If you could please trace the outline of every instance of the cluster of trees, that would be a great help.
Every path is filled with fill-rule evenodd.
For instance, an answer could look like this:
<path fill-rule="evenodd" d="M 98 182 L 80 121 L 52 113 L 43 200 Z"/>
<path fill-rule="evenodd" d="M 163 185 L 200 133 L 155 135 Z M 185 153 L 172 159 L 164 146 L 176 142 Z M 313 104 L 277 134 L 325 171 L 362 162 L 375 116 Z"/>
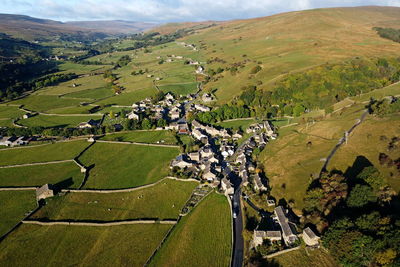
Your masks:
<path fill-rule="evenodd" d="M 265 114 L 272 116 L 276 114 L 281 115 L 297 116 L 304 112 L 317 108 L 324 109 L 329 109 L 333 104 L 342 100 L 347 97 L 365 93 L 391 84 L 400 80 L 400 58 L 392 59 L 373 59 L 369 60 L 358 58 L 339 64 L 327 64 L 299 73 L 289 74 L 282 80 L 276 84 L 272 90 L 256 90 L 256 86 L 250 86 L 242 88 L 242 93 L 237 100 L 238 105 L 247 105 L 253 109 L 259 117 Z"/>
<path fill-rule="evenodd" d="M 247 106 L 229 105 L 226 104 L 212 111 L 199 113 L 196 114 L 196 119 L 201 122 L 207 124 L 219 122 L 225 120 L 232 119 L 249 117 L 254 115 L 249 108 L 245 107 Z"/>
<path fill-rule="evenodd" d="M 68 73 L 64 74 L 54 74 L 48 75 L 44 77 L 39 78 L 34 81 L 34 86 L 33 90 L 35 90 L 48 86 L 56 85 L 62 82 L 68 81 L 74 79 L 78 77 L 79 76 L 74 73 Z"/>
<path fill-rule="evenodd" d="M 50 57 L 50 50 L 42 46 L 18 39 L 12 38 L 4 34 L 0 34 L 0 100 L 12 99 L 21 95 L 25 92 L 33 89 L 35 85 L 32 81 L 36 78 L 41 76 L 58 70 L 56 62 L 44 60 L 42 59 Z"/>
<path fill-rule="evenodd" d="M 131 62 L 131 57 L 130 59 L 129 55 L 125 55 L 120 58 L 119 59 L 116 64 L 115 68 L 119 68 L 127 65 Z"/>
<path fill-rule="evenodd" d="M 400 29 L 387 28 L 375 27 L 374 30 L 376 30 L 381 37 L 384 38 L 389 39 L 396 42 L 400 42 Z"/>
<path fill-rule="evenodd" d="M 314 182 L 305 199 L 305 213 L 307 219 L 319 217 L 320 222 L 317 226 L 322 233 L 322 243 L 338 261 L 345 266 L 398 266 L 400 262 L 400 223 L 397 207 L 399 203 L 395 192 L 386 183 L 385 179 L 375 167 L 371 165 L 363 168 L 357 175 L 346 178 L 341 172 L 324 173 L 319 180 Z"/>
<path fill-rule="evenodd" d="M 382 116 L 395 113 L 400 111 L 400 100 L 396 98 L 393 97 L 393 99 L 384 99 L 379 101 L 372 99 L 368 107 L 369 111 L 371 114 L 375 114 L 379 116 Z"/>

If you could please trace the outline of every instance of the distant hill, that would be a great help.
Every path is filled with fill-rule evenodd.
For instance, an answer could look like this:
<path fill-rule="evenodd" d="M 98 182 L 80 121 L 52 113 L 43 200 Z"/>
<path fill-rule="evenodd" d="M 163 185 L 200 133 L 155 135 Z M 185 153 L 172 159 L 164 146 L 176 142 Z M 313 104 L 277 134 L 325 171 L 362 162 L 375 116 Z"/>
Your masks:
<path fill-rule="evenodd" d="M 339 8 L 329 8 L 290 12 L 259 18 L 223 22 L 211 27 L 196 30 L 196 34 L 189 35 L 183 38 L 182 41 L 196 45 L 204 60 L 209 62 L 206 69 L 216 70 L 220 68 L 226 70 L 216 75 L 203 87 L 207 90 L 214 90 L 220 104 L 229 102 L 233 98 L 241 93 L 243 86 L 256 85 L 258 89 L 272 90 L 275 82 L 290 72 L 303 71 L 321 64 L 339 62 L 354 57 L 397 57 L 400 50 L 400 44 L 379 36 L 374 27 L 383 27 L 400 29 L 400 7 L 387 7 L 367 6 L 365 7 Z M 185 24 L 162 25 L 159 29 L 177 29 Z M 255 75 L 251 70 L 258 65 L 262 68 Z"/>
<path fill-rule="evenodd" d="M 109 21 L 74 21 L 66 22 L 65 24 L 82 28 L 84 28 L 99 32 L 102 32 L 110 34 L 129 34 L 146 31 L 158 25 L 154 23 L 138 22 L 131 21 L 115 20 L 111 20 Z"/>
<path fill-rule="evenodd" d="M 147 30 L 157 25 L 150 23 L 124 21 L 107 21 L 69 22 L 65 23 L 58 21 L 34 18 L 29 16 L 22 15 L 0 14 L 0 33 L 5 33 L 14 37 L 21 38 L 28 40 L 46 39 L 50 37 L 62 36 L 89 37 L 103 37 L 107 35 L 111 35 L 130 34 Z"/>

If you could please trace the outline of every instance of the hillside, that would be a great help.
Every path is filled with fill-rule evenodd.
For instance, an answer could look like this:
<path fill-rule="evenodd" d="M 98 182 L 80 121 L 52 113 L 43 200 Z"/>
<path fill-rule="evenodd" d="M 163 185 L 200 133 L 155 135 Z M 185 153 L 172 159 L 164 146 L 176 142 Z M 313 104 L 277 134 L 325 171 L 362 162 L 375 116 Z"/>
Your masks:
<path fill-rule="evenodd" d="M 110 34 L 131 34 L 145 31 L 150 29 L 158 25 L 154 23 L 140 22 L 131 21 L 113 20 L 108 21 L 69 21 L 64 24 L 68 25 L 75 26 L 88 29 L 94 31 L 102 32 Z"/>
<path fill-rule="evenodd" d="M 14 37 L 30 40 L 45 39 L 52 37 L 58 37 L 67 35 L 79 38 L 89 38 L 104 37 L 108 35 L 128 34 L 140 32 L 148 29 L 154 26 L 154 24 L 150 23 L 123 21 L 87 21 L 67 22 L 65 23 L 57 21 L 44 19 L 40 19 L 22 15 L 0 14 L 0 32 L 8 34 Z"/>
<path fill-rule="evenodd" d="M 328 62 L 339 62 L 352 57 L 361 56 L 369 57 L 386 56 L 392 56 L 400 51 L 400 44 L 380 37 L 372 27 L 387 27 L 400 28 L 400 8 L 394 7 L 358 7 L 354 8 L 339 8 L 319 9 L 285 13 L 261 18 L 226 22 L 212 27 L 197 30 L 195 34 L 184 37 L 185 42 L 194 44 L 199 48 L 199 52 L 208 62 L 207 68 L 215 70 L 219 67 L 226 70 L 214 76 L 204 88 L 208 90 L 215 89 L 218 103 L 225 103 L 231 100 L 233 96 L 241 94 L 241 86 L 256 85 L 261 89 L 271 89 L 275 81 L 287 73 L 299 71 Z M 251 74 L 251 69 L 258 65 L 262 68 L 257 74 Z M 233 73 L 228 71 L 233 67 L 239 69 Z"/>

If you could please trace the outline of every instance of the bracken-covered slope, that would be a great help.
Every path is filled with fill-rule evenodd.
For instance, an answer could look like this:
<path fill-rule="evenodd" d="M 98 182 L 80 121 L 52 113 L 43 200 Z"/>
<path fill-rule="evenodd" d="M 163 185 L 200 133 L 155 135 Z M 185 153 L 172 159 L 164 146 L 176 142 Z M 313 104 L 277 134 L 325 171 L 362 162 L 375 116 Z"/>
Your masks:
<path fill-rule="evenodd" d="M 380 7 L 370 6 L 367 7 L 318 9 L 286 13 L 254 19 L 225 22 L 211 27 L 196 30 L 195 33 L 184 38 L 185 42 L 194 44 L 200 48 L 199 52 L 208 60 L 217 58 L 219 59 L 208 65 L 208 68 L 229 68 L 232 64 L 242 62 L 244 66 L 234 75 L 226 71 L 221 73 L 217 81 L 211 81 L 204 87 L 209 90 L 217 88 L 216 94 L 220 103 L 228 102 L 234 96 L 239 94 L 242 86 L 258 84 L 258 88 L 269 89 L 277 79 L 288 73 L 302 70 L 328 62 L 336 62 L 356 56 L 374 57 L 385 56 L 397 56 L 400 51 L 400 44 L 380 37 L 372 27 L 385 27 L 400 28 L 400 7 Z M 255 75 L 250 75 L 251 68 L 259 64 L 263 69 Z"/>

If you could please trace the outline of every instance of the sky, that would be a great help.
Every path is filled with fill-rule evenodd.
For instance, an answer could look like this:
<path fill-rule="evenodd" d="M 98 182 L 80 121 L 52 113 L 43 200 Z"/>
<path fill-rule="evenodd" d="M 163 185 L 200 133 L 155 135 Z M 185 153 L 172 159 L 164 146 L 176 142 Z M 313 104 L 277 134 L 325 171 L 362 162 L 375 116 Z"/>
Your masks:
<path fill-rule="evenodd" d="M 122 20 L 152 22 L 162 23 L 169 22 L 197 21 L 214 20 L 225 20 L 251 18 L 265 16 L 283 12 L 316 8 L 329 7 L 356 6 L 369 5 L 392 6 L 396 6 L 400 7 L 400 0 L 0 0 L 0 13 L 17 14 L 29 15 L 34 17 L 52 19 L 62 21 L 91 20 Z"/>

